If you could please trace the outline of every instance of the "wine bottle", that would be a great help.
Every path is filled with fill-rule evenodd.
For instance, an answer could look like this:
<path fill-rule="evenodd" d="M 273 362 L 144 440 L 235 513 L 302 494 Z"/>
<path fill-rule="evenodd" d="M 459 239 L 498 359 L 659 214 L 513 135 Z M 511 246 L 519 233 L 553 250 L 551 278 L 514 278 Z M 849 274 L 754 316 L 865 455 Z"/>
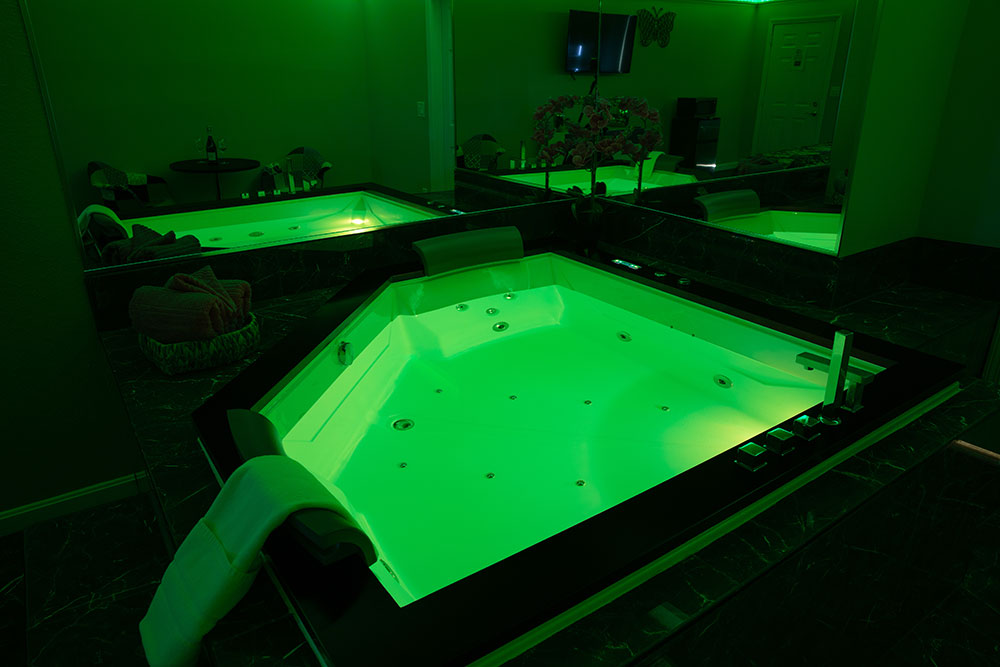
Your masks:
<path fill-rule="evenodd" d="M 212 127 L 208 125 L 207 129 L 206 152 L 206 157 L 209 162 L 216 162 L 218 157 L 217 147 L 214 139 L 212 136 Z"/>

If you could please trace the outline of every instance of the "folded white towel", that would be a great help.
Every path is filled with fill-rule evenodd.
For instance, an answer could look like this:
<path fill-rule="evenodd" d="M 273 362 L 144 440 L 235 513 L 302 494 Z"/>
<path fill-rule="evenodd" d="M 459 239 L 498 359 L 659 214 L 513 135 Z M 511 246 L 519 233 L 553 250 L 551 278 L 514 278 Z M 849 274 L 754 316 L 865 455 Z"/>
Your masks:
<path fill-rule="evenodd" d="M 163 576 L 146 615 L 138 625 L 147 659 L 152 667 L 181 667 L 196 664 L 201 639 L 248 591 L 261 565 L 259 552 L 269 534 L 292 513 L 305 508 L 329 509 L 346 518 L 348 514 L 318 479 L 292 458 L 277 455 L 252 458 L 237 469 L 228 480 L 206 514 L 185 538 Z"/>

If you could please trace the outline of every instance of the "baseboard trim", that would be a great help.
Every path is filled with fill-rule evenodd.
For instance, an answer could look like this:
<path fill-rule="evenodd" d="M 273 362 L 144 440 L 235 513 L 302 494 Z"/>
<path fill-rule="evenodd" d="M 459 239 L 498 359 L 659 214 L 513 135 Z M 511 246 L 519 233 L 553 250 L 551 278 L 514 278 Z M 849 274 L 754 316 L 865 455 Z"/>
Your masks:
<path fill-rule="evenodd" d="M 137 495 L 149 487 L 145 471 L 140 471 L 133 474 L 106 481 L 22 506 L 0 512 L 0 536 L 11 534 L 36 523 Z"/>

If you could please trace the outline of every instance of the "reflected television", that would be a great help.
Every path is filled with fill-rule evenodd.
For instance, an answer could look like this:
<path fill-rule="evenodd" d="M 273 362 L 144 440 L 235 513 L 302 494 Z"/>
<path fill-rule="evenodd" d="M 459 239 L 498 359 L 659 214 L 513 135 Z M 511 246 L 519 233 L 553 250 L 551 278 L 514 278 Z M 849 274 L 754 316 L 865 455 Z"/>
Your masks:
<path fill-rule="evenodd" d="M 634 15 L 604 13 L 600 23 L 601 54 L 600 61 L 600 74 L 626 73 L 630 71 L 637 19 Z M 574 73 L 587 73 L 593 71 L 593 61 L 596 57 L 598 37 L 598 12 L 570 10 L 567 41 L 566 71 Z"/>

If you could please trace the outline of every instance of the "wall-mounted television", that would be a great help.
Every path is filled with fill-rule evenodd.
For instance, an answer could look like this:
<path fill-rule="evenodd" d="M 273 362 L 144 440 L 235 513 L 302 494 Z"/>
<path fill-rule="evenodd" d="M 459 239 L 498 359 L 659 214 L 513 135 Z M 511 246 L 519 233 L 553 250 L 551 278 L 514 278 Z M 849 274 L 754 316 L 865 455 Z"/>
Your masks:
<path fill-rule="evenodd" d="M 600 22 L 601 31 L 600 35 L 601 43 L 600 73 L 626 73 L 630 71 L 637 19 L 635 15 L 613 14 L 604 13 Z M 567 40 L 566 71 L 574 73 L 583 73 L 592 72 L 592 61 L 596 58 L 598 37 L 598 12 L 570 10 Z"/>

